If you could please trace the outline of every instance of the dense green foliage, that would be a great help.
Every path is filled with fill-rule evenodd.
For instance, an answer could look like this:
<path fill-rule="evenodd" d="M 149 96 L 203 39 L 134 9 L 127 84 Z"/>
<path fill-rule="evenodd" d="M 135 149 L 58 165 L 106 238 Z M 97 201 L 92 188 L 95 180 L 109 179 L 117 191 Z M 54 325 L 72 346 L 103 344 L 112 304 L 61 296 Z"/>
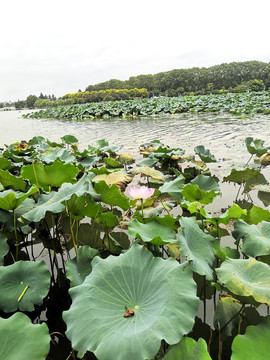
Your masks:
<path fill-rule="evenodd" d="M 177 96 L 181 94 L 193 92 L 199 94 L 204 94 L 215 91 L 223 90 L 236 91 L 252 90 L 254 91 L 268 89 L 270 86 L 270 64 L 257 61 L 247 61 L 245 62 L 239 62 L 225 63 L 220 65 L 216 65 L 208 68 L 202 68 L 196 67 L 188 69 L 175 69 L 170 71 L 158 73 L 154 75 L 147 75 L 131 76 L 127 81 L 122 81 L 114 79 L 94 85 L 89 85 L 85 91 L 96 91 L 110 89 L 118 89 L 145 88 L 149 91 L 150 95 L 160 95 Z M 255 79 L 260 82 L 258 87 L 248 81 Z M 238 89 L 240 85 L 242 90 Z"/>
<path fill-rule="evenodd" d="M 37 108 L 51 107 L 67 105 L 78 104 L 91 103 L 89 102 L 107 101 L 124 100 L 148 97 L 149 93 L 146 89 L 140 89 L 134 88 L 136 89 L 115 89 L 95 91 L 89 92 L 89 91 L 67 94 L 57 100 L 52 101 L 48 99 L 39 99 L 35 102 L 34 106 Z"/>
<path fill-rule="evenodd" d="M 66 118 L 82 120 L 97 118 L 105 118 L 117 117 L 153 115 L 165 113 L 174 114 L 178 113 L 191 112 L 199 113 L 202 112 L 227 112 L 238 115 L 245 114 L 253 114 L 257 113 L 270 114 L 270 91 L 254 92 L 235 94 L 210 95 L 192 96 L 184 96 L 173 98 L 165 97 L 153 98 L 149 99 L 112 101 L 79 105 L 67 106 L 62 107 L 60 106 L 26 115 L 26 117 L 39 118 Z"/>
<path fill-rule="evenodd" d="M 264 348 L 269 347 L 269 316 L 260 316 L 261 307 L 270 306 L 270 217 L 269 204 L 270 184 L 256 164 L 232 170 L 230 175 L 219 179 L 210 170 L 207 164 L 217 162 L 215 156 L 201 145 L 196 146 L 191 156 L 185 156 L 185 149 L 168 147 L 157 140 L 140 145 L 140 153 L 144 158 L 139 163 L 129 154 L 120 154 L 121 147 L 101 140 L 83 150 L 79 149 L 77 139 L 71 135 L 61 137 L 61 142 L 52 142 L 40 136 L 8 146 L 0 152 L 0 188 L 0 333 L 1 339 L 0 358 L 28 360 L 32 357 L 39 360 L 94 359 L 104 360 L 187 359 L 223 360 L 248 358 L 264 360 L 265 352 L 257 352 L 257 342 Z M 222 181 L 240 184 L 243 194 L 225 209 L 217 209 L 212 214 L 206 207 L 222 193 Z M 264 156 L 270 149 L 261 139 L 246 138 L 246 150 L 252 155 Z M 254 206 L 249 190 L 256 191 L 259 181 L 265 185 L 258 188 L 264 207 Z M 207 310 L 211 304 L 213 308 L 210 321 L 206 320 Z M 131 181 L 144 186 L 134 188 L 129 185 Z M 199 302 L 203 310 L 198 314 Z"/>

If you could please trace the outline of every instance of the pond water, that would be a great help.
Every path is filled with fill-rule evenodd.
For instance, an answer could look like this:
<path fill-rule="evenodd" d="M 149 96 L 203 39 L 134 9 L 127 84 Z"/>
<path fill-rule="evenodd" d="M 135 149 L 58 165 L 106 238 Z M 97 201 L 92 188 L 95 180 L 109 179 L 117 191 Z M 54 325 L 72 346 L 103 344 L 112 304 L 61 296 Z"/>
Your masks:
<path fill-rule="evenodd" d="M 232 167 L 242 169 L 250 156 L 244 143 L 247 136 L 264 140 L 266 145 L 270 146 L 270 115 L 260 115 L 241 117 L 228 114 L 185 114 L 156 116 L 131 119 L 116 118 L 104 121 L 97 120 L 91 121 L 75 121 L 69 120 L 62 121 L 54 119 L 25 119 L 21 116 L 28 111 L 18 111 L 0 112 L 1 131 L 0 136 L 0 146 L 23 140 L 28 140 L 35 136 L 41 135 L 53 141 L 60 141 L 61 137 L 67 134 L 72 134 L 78 139 L 81 148 L 86 148 L 89 144 L 94 145 L 98 139 L 104 139 L 112 143 L 124 145 L 120 152 L 130 152 L 135 158 L 139 156 L 138 149 L 141 144 L 156 139 L 160 140 L 166 145 L 180 147 L 185 150 L 187 154 L 194 153 L 194 146 L 202 145 L 216 156 L 217 163 L 209 164 L 212 173 L 221 178 L 230 173 Z M 217 198 L 214 204 L 221 201 L 218 208 L 225 207 L 236 195 L 239 188 L 224 183 L 222 193 L 226 192 L 226 198 Z M 263 170 L 264 175 L 269 181 L 270 175 L 270 167 Z M 256 200 L 255 205 L 262 206 L 261 200 Z"/>
<path fill-rule="evenodd" d="M 116 118 L 111 120 L 102 121 L 98 120 L 81 122 L 69 120 L 62 121 L 51 119 L 25 119 L 21 116 L 28 111 L 18 111 L 0 112 L 1 131 L 0 136 L 0 146 L 22 140 L 28 140 L 34 136 L 40 135 L 53 140 L 59 140 L 62 135 L 71 134 L 77 137 L 81 147 L 85 147 L 89 144 L 94 144 L 96 140 L 105 139 L 111 143 L 122 144 L 125 150 L 135 152 L 140 144 L 151 140 L 158 139 L 167 145 L 181 147 L 188 151 L 198 145 L 203 145 L 211 150 L 219 160 L 233 156 L 233 159 L 240 159 L 244 152 L 249 156 L 245 151 L 244 139 L 248 136 L 265 140 L 270 140 L 270 116 L 262 115 L 239 117 L 228 114 L 185 114 L 156 116 L 131 119 Z"/>

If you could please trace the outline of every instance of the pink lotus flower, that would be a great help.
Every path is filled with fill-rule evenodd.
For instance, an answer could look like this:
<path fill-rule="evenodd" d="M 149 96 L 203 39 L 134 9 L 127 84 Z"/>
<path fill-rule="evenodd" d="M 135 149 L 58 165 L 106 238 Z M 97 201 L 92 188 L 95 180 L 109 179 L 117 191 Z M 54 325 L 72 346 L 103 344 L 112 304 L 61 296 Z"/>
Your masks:
<path fill-rule="evenodd" d="M 155 190 L 154 188 L 148 188 L 145 186 L 141 186 L 143 187 L 133 187 L 128 190 L 129 195 L 134 199 L 146 199 L 152 196 Z"/>

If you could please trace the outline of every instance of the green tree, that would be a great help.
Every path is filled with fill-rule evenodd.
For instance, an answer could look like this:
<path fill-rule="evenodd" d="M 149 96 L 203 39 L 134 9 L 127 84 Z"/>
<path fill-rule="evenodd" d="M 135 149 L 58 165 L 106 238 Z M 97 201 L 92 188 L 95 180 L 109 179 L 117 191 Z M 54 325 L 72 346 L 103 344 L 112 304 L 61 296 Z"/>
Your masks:
<path fill-rule="evenodd" d="M 261 91 L 265 90 L 265 86 L 263 81 L 261 80 L 254 79 L 249 81 L 248 81 L 247 85 L 248 85 L 249 90 L 254 91 Z"/>
<path fill-rule="evenodd" d="M 26 105 L 26 101 L 20 100 L 18 100 L 18 101 L 14 103 L 14 105 L 17 110 L 19 109 L 23 109 Z"/>
<path fill-rule="evenodd" d="M 37 99 L 38 99 L 37 96 L 33 95 L 29 95 L 26 100 L 27 107 L 30 108 L 34 108 L 34 105 Z"/>

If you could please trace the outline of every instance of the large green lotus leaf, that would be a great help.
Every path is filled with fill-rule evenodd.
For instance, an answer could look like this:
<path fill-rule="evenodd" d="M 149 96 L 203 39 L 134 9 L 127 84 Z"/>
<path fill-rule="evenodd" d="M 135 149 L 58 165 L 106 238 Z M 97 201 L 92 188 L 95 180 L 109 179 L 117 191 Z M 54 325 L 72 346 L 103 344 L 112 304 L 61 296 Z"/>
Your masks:
<path fill-rule="evenodd" d="M 189 337 L 184 337 L 178 344 L 169 346 L 165 356 L 161 359 L 164 360 L 181 360 L 179 359 L 188 360 L 211 360 L 211 358 L 207 350 L 207 345 L 204 339 L 200 338 L 199 338 L 197 343 L 194 339 L 193 339 Z"/>
<path fill-rule="evenodd" d="M 70 163 L 75 161 L 75 156 L 69 151 L 65 149 L 59 148 L 50 147 L 46 149 L 39 157 L 41 161 L 50 164 L 48 163 L 53 163 L 60 160 L 60 162 L 66 163 Z"/>
<path fill-rule="evenodd" d="M 75 145 L 78 144 L 78 140 L 75 136 L 71 135 L 66 135 L 62 137 L 61 136 L 61 140 L 67 144 L 71 145 Z"/>
<path fill-rule="evenodd" d="M 242 209 L 239 205 L 235 204 L 233 204 L 227 211 L 218 218 L 218 221 L 224 224 L 229 224 L 230 219 L 238 219 L 246 215 L 247 214 L 247 210 L 246 209 Z"/>
<path fill-rule="evenodd" d="M 258 155 L 258 156 L 263 154 L 266 153 L 268 148 L 265 148 L 263 147 L 264 141 L 260 139 L 255 139 L 255 140 L 251 137 L 247 137 L 245 140 L 246 145 L 247 149 L 250 154 L 254 154 Z M 252 144 L 253 142 L 253 146 Z"/>
<path fill-rule="evenodd" d="M 94 218 L 98 216 L 99 214 L 103 212 L 103 207 L 92 200 L 90 196 L 87 196 L 83 195 L 79 197 L 77 195 L 73 194 L 70 199 L 65 202 L 65 204 L 67 208 L 69 213 L 73 219 L 82 220 L 85 216 L 89 217 Z"/>
<path fill-rule="evenodd" d="M 12 163 L 10 159 L 5 158 L 0 155 L 0 169 L 11 169 L 12 167 Z"/>
<path fill-rule="evenodd" d="M 230 175 L 227 176 L 223 178 L 223 181 L 234 182 L 241 184 L 245 182 L 250 179 L 256 178 L 260 174 L 260 170 L 258 169 L 253 169 L 247 168 L 244 170 L 240 170 L 232 169 Z"/>
<path fill-rule="evenodd" d="M 232 344 L 232 353 L 231 360 L 248 360 L 246 359 L 255 360 L 266 360 L 268 356 L 267 354 L 270 354 L 270 330 L 269 332 L 270 324 L 270 317 L 267 315 L 259 325 L 255 326 L 248 326 L 245 334 L 236 336 Z"/>
<path fill-rule="evenodd" d="M 154 166 L 154 165 L 160 160 L 154 157 L 148 157 L 144 159 L 141 162 L 137 163 L 137 166 L 140 167 L 150 167 L 150 168 Z"/>
<path fill-rule="evenodd" d="M 201 146 L 196 146 L 194 149 L 195 153 L 198 154 L 202 161 L 206 162 L 204 163 L 216 162 L 215 156 L 211 154 L 209 149 L 205 149 L 204 146 L 200 145 Z"/>
<path fill-rule="evenodd" d="M 194 184 L 198 185 L 200 189 L 202 189 L 206 191 L 211 191 L 213 190 L 216 194 L 220 193 L 220 189 L 218 184 L 216 180 L 213 178 L 209 176 L 204 176 L 206 175 L 199 174 L 194 179 L 190 181 L 190 184 L 194 185 Z"/>
<path fill-rule="evenodd" d="M 0 308 L 6 312 L 12 312 L 18 309 L 22 311 L 34 311 L 34 305 L 40 305 L 43 303 L 43 299 L 48 293 L 50 285 L 50 273 L 46 264 L 42 261 L 30 262 L 32 261 L 18 261 L 11 265 L 3 267 L 0 267 L 0 286 L 1 290 L 0 295 Z"/>
<path fill-rule="evenodd" d="M 180 219 L 181 229 L 177 236 L 179 240 L 178 244 L 181 255 L 186 257 L 188 261 L 191 261 L 193 270 L 201 275 L 205 275 L 207 280 L 212 280 L 213 276 L 211 267 L 213 263 L 214 259 L 214 253 L 212 243 L 214 242 L 214 238 L 212 236 L 205 233 L 200 229 L 196 222 L 195 218 L 183 217 Z"/>
<path fill-rule="evenodd" d="M 177 230 L 178 229 L 180 225 L 179 222 L 179 218 L 175 218 L 168 214 L 167 215 L 163 217 L 155 216 L 151 219 L 154 220 L 161 224 L 167 226 L 165 227 L 170 227 L 175 230 Z"/>
<path fill-rule="evenodd" d="M 75 166 L 71 164 L 64 164 L 58 160 L 51 165 L 44 165 L 40 163 L 36 163 L 31 165 L 27 165 L 22 168 L 21 173 L 23 178 L 29 180 L 30 183 L 46 190 L 47 190 L 51 187 L 60 187 L 64 183 L 76 183 L 76 176 L 78 173 L 79 169 Z"/>
<path fill-rule="evenodd" d="M 73 194 L 77 195 L 79 197 L 84 194 L 92 191 L 86 173 L 78 182 L 74 184 L 64 183 L 57 192 L 52 192 L 48 195 L 41 195 L 36 207 L 23 215 L 23 219 L 24 218 L 29 221 L 39 222 L 45 216 L 48 211 L 55 213 L 61 213 L 65 208 L 63 202 L 70 199 Z"/>
<path fill-rule="evenodd" d="M 46 143 L 46 138 L 45 138 L 41 136 L 35 136 L 30 140 L 29 141 L 29 145 L 34 145 L 32 146 L 38 145 L 42 145 L 40 144 Z"/>
<path fill-rule="evenodd" d="M 217 304 L 214 319 L 214 325 L 216 329 L 219 323 L 220 328 L 225 327 L 221 333 L 222 340 L 231 335 L 233 330 L 238 327 L 240 319 L 240 310 L 242 307 L 241 303 L 232 297 L 230 296 L 221 296 Z"/>
<path fill-rule="evenodd" d="M 252 224 L 257 224 L 263 221 L 270 221 L 270 211 L 254 205 L 253 206 L 248 212 L 246 217 L 245 215 L 243 218 L 247 223 Z"/>
<path fill-rule="evenodd" d="M 25 191 L 26 185 L 26 184 L 21 177 L 13 176 L 15 175 L 10 174 L 8 170 L 0 170 L 0 182 L 3 186 L 4 188 L 11 187 L 15 190 L 20 190 Z"/>
<path fill-rule="evenodd" d="M 27 191 L 29 192 L 25 193 L 17 191 L 11 190 L 13 189 L 2 191 L 4 192 L 0 192 L 0 209 L 7 210 L 7 211 L 11 210 L 15 210 L 20 204 L 22 204 L 25 199 L 35 193 L 38 192 L 38 188 L 32 187 Z"/>
<path fill-rule="evenodd" d="M 154 258 L 152 253 L 140 245 L 134 244 L 129 251 L 117 257 L 113 256 L 103 259 L 96 257 L 92 260 L 92 272 L 85 280 L 83 284 L 70 289 L 72 300 L 71 308 L 62 314 L 67 326 L 66 336 L 71 340 L 74 349 L 78 350 L 81 357 L 87 350 L 92 351 L 99 360 L 109 360 L 113 359 L 124 360 L 137 360 L 152 359 L 158 351 L 162 338 L 169 344 L 178 343 L 182 337 L 192 329 L 196 313 L 198 309 L 199 300 L 196 296 L 196 286 L 193 280 L 191 268 L 187 262 L 181 265 L 173 259 L 164 260 L 160 258 Z M 131 309 L 134 316 L 127 316 Z"/>
<path fill-rule="evenodd" d="M 78 159 L 79 164 L 84 168 L 87 169 L 91 168 L 94 164 L 98 163 L 100 159 L 100 157 L 94 156 L 88 156 L 81 159 Z"/>
<path fill-rule="evenodd" d="M 98 249 L 103 249 L 104 245 L 103 241 L 101 237 L 101 230 L 100 226 L 96 225 L 97 224 L 91 225 L 88 223 L 81 223 L 79 227 L 78 234 L 77 239 L 78 237 L 78 244 L 81 245 L 88 245 L 93 248 Z"/>
<path fill-rule="evenodd" d="M 15 360 L 13 359 L 28 360 L 32 359 L 39 360 L 45 360 L 49 352 L 50 346 L 50 337 L 48 328 L 46 324 L 32 324 L 30 319 L 24 314 L 19 312 L 6 319 L 0 318 L 0 336 L 1 340 L 0 353 L 0 359 L 7 360 Z"/>
<path fill-rule="evenodd" d="M 263 221 L 261 229 L 260 231 L 256 225 L 250 225 L 246 223 L 242 220 L 237 220 L 234 224 L 234 229 L 232 233 L 233 236 L 236 240 L 237 245 L 242 238 L 243 244 L 241 250 L 243 253 L 249 256 L 255 257 L 263 255 L 270 255 L 270 222 Z"/>
<path fill-rule="evenodd" d="M 184 186 L 185 179 L 183 175 L 181 174 L 174 180 L 169 182 L 165 182 L 160 188 L 159 186 L 159 191 L 162 193 L 167 193 L 172 197 L 178 201 L 180 202 L 183 199 L 182 190 Z"/>
<path fill-rule="evenodd" d="M 109 230 L 113 228 L 117 225 L 119 221 L 118 216 L 109 211 L 108 212 L 100 214 L 97 218 L 93 219 L 95 220 L 95 223 L 99 224 L 102 228 L 104 231 Z"/>
<path fill-rule="evenodd" d="M 130 207 L 129 200 L 125 195 L 121 194 L 120 189 L 115 185 L 108 186 L 105 182 L 106 181 L 100 181 L 95 183 L 94 184 L 94 189 L 99 195 L 100 193 L 100 200 L 106 204 L 108 204 L 114 206 L 118 206 L 124 210 L 128 210 Z"/>
<path fill-rule="evenodd" d="M 141 167 L 139 167 L 135 170 L 132 171 L 132 174 L 135 175 L 140 174 L 147 177 L 152 177 L 150 178 L 158 180 L 162 181 L 165 181 L 165 178 L 162 172 L 159 171 L 149 167 L 145 166 Z"/>
<path fill-rule="evenodd" d="M 151 221 L 146 224 L 142 223 L 135 219 L 129 224 L 128 231 L 130 236 L 134 238 L 139 238 L 146 242 L 150 242 L 155 245 L 163 245 L 167 243 L 176 243 L 177 241 L 175 234 L 172 228 L 162 225 L 155 221 Z"/>
<path fill-rule="evenodd" d="M 69 280 L 70 280 L 71 284 L 70 286 L 73 287 L 82 284 L 86 276 L 90 274 L 92 269 L 91 264 L 92 259 L 98 254 L 99 254 L 99 251 L 90 247 L 86 245 L 78 249 L 77 256 L 71 260 L 67 261 L 66 266 L 66 275 Z"/>
<path fill-rule="evenodd" d="M 110 170 L 104 166 L 100 167 L 102 168 L 92 168 L 91 171 L 92 172 L 96 175 L 109 174 L 113 171 L 111 170 Z"/>
<path fill-rule="evenodd" d="M 123 166 L 119 161 L 115 160 L 112 158 L 106 158 L 105 156 L 104 161 L 104 163 L 110 168 L 122 168 Z"/>
<path fill-rule="evenodd" d="M 6 256 L 9 251 L 9 246 L 7 242 L 8 239 L 7 236 L 1 233 L 0 234 L 0 265 L 1 267 L 4 263 L 4 260 L 5 254 Z"/>
<path fill-rule="evenodd" d="M 208 204 L 212 202 L 214 197 L 218 195 L 217 194 L 213 189 L 209 191 L 202 189 L 201 190 L 197 184 L 191 185 L 193 184 L 188 184 L 183 188 L 182 193 L 186 201 L 191 202 L 198 202 L 202 204 Z"/>
<path fill-rule="evenodd" d="M 270 268 L 268 265 L 261 262 L 253 258 L 245 259 L 232 259 L 228 258 L 222 263 L 220 268 L 216 269 L 216 272 L 219 280 L 232 292 L 237 295 L 244 296 L 252 296 L 257 302 L 264 303 L 270 305 Z"/>

